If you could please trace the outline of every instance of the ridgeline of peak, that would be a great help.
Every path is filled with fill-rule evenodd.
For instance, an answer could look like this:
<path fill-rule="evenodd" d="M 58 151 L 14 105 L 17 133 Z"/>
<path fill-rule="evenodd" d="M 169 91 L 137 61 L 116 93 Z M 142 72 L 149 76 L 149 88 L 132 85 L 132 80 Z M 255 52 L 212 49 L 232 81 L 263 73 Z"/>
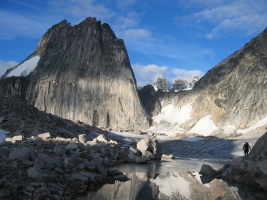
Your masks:
<path fill-rule="evenodd" d="M 8 73 L 0 81 L 0 88 L 1 94 L 7 97 L 17 97 L 26 100 L 40 110 L 71 120 L 79 120 L 94 126 L 101 127 L 108 127 L 116 129 L 129 129 L 138 130 L 147 128 L 149 122 L 143 110 L 137 93 L 136 82 L 125 46 L 122 40 L 117 38 L 107 23 L 102 24 L 94 18 L 87 18 L 78 25 L 72 26 L 66 20 L 54 25 L 44 34 L 35 50 L 27 59 L 17 66 L 17 72 L 22 63 L 33 64 L 33 58 L 38 61 L 35 68 L 29 73 L 14 75 L 18 77 L 8 77 Z M 20 75 L 26 74 L 25 78 Z"/>

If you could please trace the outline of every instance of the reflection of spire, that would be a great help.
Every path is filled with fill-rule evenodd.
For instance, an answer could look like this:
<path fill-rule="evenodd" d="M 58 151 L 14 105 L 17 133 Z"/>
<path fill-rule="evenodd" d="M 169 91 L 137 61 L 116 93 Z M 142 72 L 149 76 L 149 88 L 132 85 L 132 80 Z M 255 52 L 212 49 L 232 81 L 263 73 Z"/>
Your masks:
<path fill-rule="evenodd" d="M 141 199 L 163 199 L 163 197 L 170 199 L 187 199 L 243 199 L 240 197 L 245 196 L 255 198 L 255 195 L 265 195 L 262 191 L 258 191 L 255 193 L 254 189 L 247 188 L 243 186 L 241 187 L 234 183 L 229 184 L 221 179 L 216 179 L 212 180 L 201 177 L 201 183 L 198 179 L 198 173 L 184 172 L 176 172 L 160 174 L 141 172 L 124 173 L 131 180 L 124 182 L 117 181 L 113 184 L 104 185 L 101 189 L 94 193 L 89 193 L 86 199 L 102 199 L 105 197 L 112 200 L 119 199 L 126 199 L 130 200 Z M 147 165 L 136 165 L 135 170 L 146 168 L 148 169 L 152 166 L 145 164 Z M 132 165 L 125 165 L 132 169 Z"/>

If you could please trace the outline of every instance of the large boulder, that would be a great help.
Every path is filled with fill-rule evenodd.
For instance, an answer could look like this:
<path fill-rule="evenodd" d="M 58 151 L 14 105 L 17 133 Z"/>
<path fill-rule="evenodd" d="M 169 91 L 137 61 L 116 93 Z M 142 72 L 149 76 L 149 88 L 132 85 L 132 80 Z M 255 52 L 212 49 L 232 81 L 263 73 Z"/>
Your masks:
<path fill-rule="evenodd" d="M 138 142 L 137 145 L 137 149 L 142 152 L 142 156 L 148 156 L 152 159 L 159 160 L 161 160 L 162 154 L 162 148 L 160 144 L 157 140 L 157 139 L 144 138 Z"/>
<path fill-rule="evenodd" d="M 199 174 L 201 174 L 205 176 L 213 177 L 217 174 L 216 170 L 214 170 L 211 166 L 204 164 L 203 164 L 199 172 Z"/>

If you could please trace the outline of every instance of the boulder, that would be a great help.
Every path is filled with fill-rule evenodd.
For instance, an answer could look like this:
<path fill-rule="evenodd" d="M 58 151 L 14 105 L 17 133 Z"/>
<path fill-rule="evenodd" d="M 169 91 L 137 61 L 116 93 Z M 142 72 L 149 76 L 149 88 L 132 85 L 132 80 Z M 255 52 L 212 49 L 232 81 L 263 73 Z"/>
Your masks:
<path fill-rule="evenodd" d="M 78 149 L 78 147 L 76 143 L 69 143 L 65 148 L 68 150 L 74 150 Z"/>
<path fill-rule="evenodd" d="M 203 174 L 201 175 L 212 177 L 216 176 L 217 173 L 216 170 L 214 170 L 211 166 L 204 164 L 203 164 L 199 172 L 199 174 Z"/>
<path fill-rule="evenodd" d="M 30 157 L 31 152 L 29 148 L 25 147 L 17 147 L 15 148 L 11 151 L 9 155 L 9 159 L 14 160 L 21 160 L 26 159 L 27 161 Z"/>
<path fill-rule="evenodd" d="M 56 177 L 50 174 L 46 174 L 39 171 L 39 169 L 32 167 L 28 169 L 27 172 L 27 176 L 35 179 L 41 182 L 47 183 L 51 183 L 56 182 Z"/>
<path fill-rule="evenodd" d="M 14 143 L 17 141 L 22 141 L 23 139 L 23 135 L 16 135 L 18 136 L 14 136 L 11 138 L 11 142 Z"/>
<path fill-rule="evenodd" d="M 135 158 L 135 162 L 139 164 L 143 163 L 147 163 L 145 162 L 150 161 L 150 158 L 147 156 L 140 156 Z"/>
<path fill-rule="evenodd" d="M 85 134 L 80 134 L 78 137 L 80 143 L 85 144 L 88 140 L 87 135 Z"/>
<path fill-rule="evenodd" d="M 44 133 L 38 134 L 38 138 L 39 137 L 43 139 L 52 137 L 50 136 L 52 135 L 48 132 Z"/>
<path fill-rule="evenodd" d="M 93 163 L 94 163 L 96 168 L 99 173 L 105 176 L 107 176 L 107 171 L 102 164 L 99 159 L 95 158 L 93 158 Z"/>
<path fill-rule="evenodd" d="M 101 143 L 103 143 L 107 144 L 108 142 L 108 140 L 106 136 L 102 134 L 97 137 L 98 138 L 93 139 L 92 144 L 93 145 Z"/>
<path fill-rule="evenodd" d="M 156 139 L 144 138 L 138 142 L 137 145 L 137 149 L 141 152 L 143 156 L 147 155 L 147 152 L 149 152 L 155 155 L 155 159 L 157 160 L 161 160 L 162 154 L 162 148 L 160 144 Z"/>
<path fill-rule="evenodd" d="M 75 173 L 71 175 L 70 179 L 71 181 L 78 182 L 82 185 L 86 184 L 88 182 L 88 178 L 82 174 L 79 173 Z"/>

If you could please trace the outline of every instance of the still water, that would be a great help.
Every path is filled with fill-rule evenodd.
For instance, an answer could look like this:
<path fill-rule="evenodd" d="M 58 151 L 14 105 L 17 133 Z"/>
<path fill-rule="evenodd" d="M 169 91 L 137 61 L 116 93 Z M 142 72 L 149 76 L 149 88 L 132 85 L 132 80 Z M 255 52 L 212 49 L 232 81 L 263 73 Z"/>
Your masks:
<path fill-rule="evenodd" d="M 255 188 L 252 188 L 217 179 L 211 180 L 205 179 L 201 176 L 198 173 L 203 163 L 210 165 L 216 170 L 220 168 L 225 164 L 231 162 L 228 160 L 210 160 L 188 159 L 176 159 L 172 160 L 165 160 L 152 162 L 148 164 L 126 164 L 115 168 L 126 174 L 130 180 L 123 182 L 116 181 L 114 184 L 107 184 L 97 191 L 93 193 L 90 193 L 85 197 L 77 199 L 82 200 L 87 200 L 91 199 L 98 200 L 157 200 L 155 199 L 164 200 L 203 200 L 225 200 L 234 200 L 242 199 L 251 200 L 255 199 L 266 200 L 267 192 L 261 191 Z"/>

